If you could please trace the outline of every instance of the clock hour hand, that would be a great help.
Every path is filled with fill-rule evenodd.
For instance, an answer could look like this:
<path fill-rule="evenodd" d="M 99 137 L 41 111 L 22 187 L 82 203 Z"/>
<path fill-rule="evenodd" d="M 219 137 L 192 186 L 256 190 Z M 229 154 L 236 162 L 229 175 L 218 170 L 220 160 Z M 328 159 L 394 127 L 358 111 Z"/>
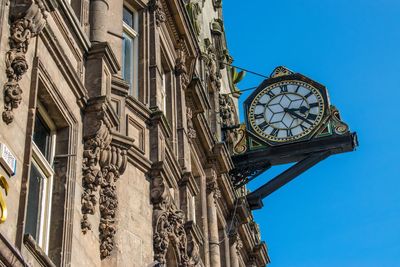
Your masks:
<path fill-rule="evenodd" d="M 313 123 L 306 118 L 305 118 L 298 114 L 294 111 L 293 110 L 293 109 L 284 108 L 284 111 L 287 112 L 295 117 L 300 119 L 304 121 L 310 125 L 313 125 Z"/>
<path fill-rule="evenodd" d="M 310 110 L 305 106 L 302 106 L 298 108 L 286 109 L 292 111 L 294 111 L 292 112 L 298 111 L 303 114 L 304 114 L 308 111 Z"/>

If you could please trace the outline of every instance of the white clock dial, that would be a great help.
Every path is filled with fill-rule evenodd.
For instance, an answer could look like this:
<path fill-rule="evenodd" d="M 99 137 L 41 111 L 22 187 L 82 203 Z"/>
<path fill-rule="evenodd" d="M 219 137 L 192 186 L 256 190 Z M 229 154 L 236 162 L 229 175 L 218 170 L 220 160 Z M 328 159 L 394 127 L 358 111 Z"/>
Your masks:
<path fill-rule="evenodd" d="M 249 121 L 254 130 L 262 137 L 275 142 L 283 142 L 297 140 L 311 133 L 322 120 L 324 112 L 324 102 L 321 93 L 314 87 L 306 83 L 299 81 L 284 81 L 272 85 L 261 91 L 252 101 L 249 110 Z"/>

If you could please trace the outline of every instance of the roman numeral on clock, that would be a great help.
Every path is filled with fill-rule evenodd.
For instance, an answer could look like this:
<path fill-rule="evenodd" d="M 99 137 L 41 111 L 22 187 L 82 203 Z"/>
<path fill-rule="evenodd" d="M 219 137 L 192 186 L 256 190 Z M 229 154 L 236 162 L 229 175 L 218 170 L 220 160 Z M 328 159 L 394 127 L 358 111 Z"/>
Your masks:
<path fill-rule="evenodd" d="M 264 114 L 262 113 L 258 114 L 255 114 L 254 117 L 256 119 L 260 119 L 264 118 Z"/>
<path fill-rule="evenodd" d="M 317 117 L 317 115 L 315 114 L 309 113 L 307 117 L 308 120 L 310 120 L 314 121 Z"/>
<path fill-rule="evenodd" d="M 274 128 L 272 132 L 269 134 L 272 136 L 278 137 L 277 136 L 279 132 L 279 129 Z"/>
<path fill-rule="evenodd" d="M 271 91 L 268 91 L 267 94 L 268 95 L 272 98 L 276 95 Z"/>
<path fill-rule="evenodd" d="M 300 124 L 300 126 L 302 129 L 302 131 L 304 131 L 308 129 L 307 127 L 306 127 L 302 124 Z"/>
<path fill-rule="evenodd" d="M 310 103 L 309 106 L 311 108 L 317 107 L 320 105 L 316 102 L 314 103 Z"/>
<path fill-rule="evenodd" d="M 286 85 L 281 85 L 280 88 L 281 88 L 281 92 L 288 92 L 288 86 Z"/>
<path fill-rule="evenodd" d="M 310 91 L 307 95 L 303 96 L 306 98 L 310 97 L 313 93 Z"/>
<path fill-rule="evenodd" d="M 263 122 L 257 126 L 263 131 L 268 127 L 268 123 L 264 121 L 265 122 Z"/>
<path fill-rule="evenodd" d="M 293 136 L 292 129 L 287 129 L 286 132 L 287 130 L 287 135 L 288 137 L 292 137 Z"/>

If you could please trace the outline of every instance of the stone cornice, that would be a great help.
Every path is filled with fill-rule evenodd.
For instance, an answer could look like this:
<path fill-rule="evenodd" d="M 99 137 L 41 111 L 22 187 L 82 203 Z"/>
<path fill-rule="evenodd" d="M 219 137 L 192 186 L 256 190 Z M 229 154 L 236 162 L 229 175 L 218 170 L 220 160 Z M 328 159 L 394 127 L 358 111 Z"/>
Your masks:
<path fill-rule="evenodd" d="M 195 240 L 199 245 L 203 245 L 204 239 L 204 235 L 203 237 L 202 231 L 198 225 L 193 221 L 188 221 L 185 223 L 185 227 L 186 233 L 190 234 Z"/>
<path fill-rule="evenodd" d="M 192 195 L 195 196 L 200 192 L 200 189 L 194 178 L 192 173 L 190 172 L 184 172 L 180 181 L 179 180 L 179 185 L 182 186 L 187 186 L 189 189 Z"/>
<path fill-rule="evenodd" d="M 142 119 L 148 124 L 150 123 L 150 119 L 152 114 L 152 112 L 150 109 L 137 99 L 133 97 L 128 95 L 126 99 L 126 105 L 131 109 Z"/>
<path fill-rule="evenodd" d="M 228 150 L 224 142 L 219 142 L 214 145 L 213 149 L 213 153 L 211 157 L 217 164 L 218 175 L 219 174 L 220 175 L 224 173 L 227 173 L 234 167 L 233 162 L 230 155 Z"/>
<path fill-rule="evenodd" d="M 212 108 L 210 104 L 204 87 L 203 88 L 203 83 L 201 82 L 199 77 L 195 76 L 190 83 L 186 94 L 189 99 L 191 100 L 188 102 L 192 104 L 191 108 L 194 114 L 199 113 L 203 113 L 207 110 Z"/>
<path fill-rule="evenodd" d="M 159 125 L 165 137 L 168 138 L 172 135 L 172 131 L 166 118 L 164 114 L 161 110 L 155 109 L 157 110 L 152 111 L 150 121 L 151 125 L 154 126 Z"/>
<path fill-rule="evenodd" d="M 88 52 L 91 44 L 89 39 L 83 29 L 70 4 L 68 4 L 64 1 L 60 0 L 53 0 L 51 1 L 46 1 L 47 6 L 48 5 L 49 6 L 53 5 L 51 9 L 56 10 L 58 10 L 62 17 L 68 29 L 73 32 L 73 37 L 80 47 L 83 49 L 84 53 Z M 55 1 L 57 3 L 55 4 L 54 4 Z M 53 2 L 53 3 L 52 5 L 51 2 Z"/>
<path fill-rule="evenodd" d="M 197 138 L 199 139 L 202 146 L 205 151 L 205 152 L 209 157 L 212 152 L 215 142 L 214 138 L 208 125 L 208 123 L 205 117 L 204 113 L 200 113 L 193 117 L 193 122 L 197 134 Z"/>
<path fill-rule="evenodd" d="M 114 75 L 116 73 L 120 70 L 120 65 L 112 49 L 108 43 L 107 42 L 103 42 L 101 43 L 93 43 L 89 51 L 87 58 L 88 60 L 96 58 L 97 59 L 103 59 L 108 66 Z"/>

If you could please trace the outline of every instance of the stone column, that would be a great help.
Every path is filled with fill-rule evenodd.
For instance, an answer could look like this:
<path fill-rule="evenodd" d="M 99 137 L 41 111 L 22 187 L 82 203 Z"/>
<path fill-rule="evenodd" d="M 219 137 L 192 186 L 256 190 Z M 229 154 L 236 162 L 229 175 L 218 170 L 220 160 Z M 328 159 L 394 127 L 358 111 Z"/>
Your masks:
<path fill-rule="evenodd" d="M 240 250 L 242 246 L 242 242 L 239 237 L 237 233 L 231 237 L 230 240 L 230 259 L 231 267 L 239 267 L 239 258 Z"/>
<path fill-rule="evenodd" d="M 217 199 L 220 197 L 220 192 L 218 188 L 215 170 L 211 169 L 207 169 L 207 204 L 208 214 L 209 236 L 210 265 L 212 267 L 221 267 L 220 256 L 218 225 L 218 222 L 216 204 Z"/>
<path fill-rule="evenodd" d="M 229 239 L 225 228 L 224 230 L 224 235 L 223 233 L 224 242 L 224 246 L 225 262 L 225 266 L 227 266 L 231 267 L 230 254 L 230 244 Z"/>
<path fill-rule="evenodd" d="M 109 23 L 108 13 L 109 9 L 109 5 L 108 0 L 92 0 L 90 6 L 91 13 L 91 17 L 90 21 L 91 23 L 90 27 L 91 33 L 91 41 L 94 42 L 106 42 L 107 40 L 107 23 Z"/>

